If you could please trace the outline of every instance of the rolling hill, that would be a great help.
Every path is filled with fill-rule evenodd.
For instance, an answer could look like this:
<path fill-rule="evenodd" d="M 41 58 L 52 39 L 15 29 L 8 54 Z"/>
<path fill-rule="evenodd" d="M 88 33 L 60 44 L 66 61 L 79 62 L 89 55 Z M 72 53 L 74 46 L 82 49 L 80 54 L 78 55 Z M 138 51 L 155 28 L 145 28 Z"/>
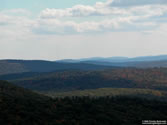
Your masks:
<path fill-rule="evenodd" d="M 15 73 L 32 72 L 50 72 L 54 71 L 69 70 L 73 69 L 73 70 L 77 69 L 78 70 L 98 70 L 102 69 L 113 68 L 112 66 L 105 66 L 92 64 L 82 63 L 72 64 L 74 63 L 61 63 L 52 61 L 34 60 L 1 60 L 0 63 L 0 75 L 11 74 Z"/>
<path fill-rule="evenodd" d="M 18 73 L 34 72 L 38 73 L 45 72 L 50 72 L 66 70 L 99 70 L 115 68 L 122 67 L 127 67 L 146 68 L 163 67 L 167 67 L 167 56 L 165 55 L 160 55 L 162 56 L 157 56 L 139 57 L 133 58 L 121 57 L 101 58 L 99 57 L 98 59 L 97 57 L 84 59 L 74 60 L 71 59 L 54 61 L 38 60 L 0 60 L 0 75 L 4 75 Z"/>
<path fill-rule="evenodd" d="M 43 74 L 37 76 L 31 77 L 27 77 L 19 79 L 12 80 L 12 82 L 20 86 L 34 90 L 43 91 L 49 91 L 53 90 L 57 91 L 61 91 L 82 90 L 86 89 L 107 88 L 137 88 L 145 88 L 161 90 L 167 90 L 167 69 L 165 68 L 151 68 L 147 69 L 129 68 L 118 68 L 116 69 L 101 70 L 95 71 L 76 71 L 78 70 L 70 71 L 54 72 Z"/>
<path fill-rule="evenodd" d="M 35 93 L 29 90 L 24 89 L 20 87 L 14 85 L 5 81 L 0 81 L 0 124 L 3 125 L 8 125 L 8 124 L 12 125 L 25 124 L 25 125 L 32 124 L 41 124 L 41 125 L 46 123 L 45 120 L 41 120 L 51 114 L 47 111 L 52 109 L 51 105 L 52 105 L 50 98 Z"/>
<path fill-rule="evenodd" d="M 35 93 L 13 85 L 9 83 L 4 81 L 0 81 L 0 124 L 3 125 L 82 125 L 89 124 L 102 125 L 100 124 L 107 125 L 136 125 L 141 124 L 142 120 L 145 119 L 155 120 L 162 119 L 167 119 L 167 112 L 166 108 L 167 106 L 167 102 L 163 101 L 153 100 L 148 100 L 139 98 L 123 97 L 125 96 L 119 97 L 101 97 L 97 98 L 85 97 L 76 97 L 54 98 L 54 99 L 44 96 Z"/>
<path fill-rule="evenodd" d="M 144 68 L 148 68 L 163 67 L 167 67 L 167 60 L 163 60 L 161 61 L 141 61 L 127 62 L 109 62 L 95 61 L 85 61 L 82 63 L 93 64 L 107 66 L 111 66 L 115 67 L 113 66 L 120 67 L 129 67 Z"/>
<path fill-rule="evenodd" d="M 25 68 L 25 66 L 19 63 L 11 63 L 5 60 L 1 60 L 0 63 L 0 75 L 7 74 L 20 73 L 24 72 L 28 72 L 29 70 Z"/>

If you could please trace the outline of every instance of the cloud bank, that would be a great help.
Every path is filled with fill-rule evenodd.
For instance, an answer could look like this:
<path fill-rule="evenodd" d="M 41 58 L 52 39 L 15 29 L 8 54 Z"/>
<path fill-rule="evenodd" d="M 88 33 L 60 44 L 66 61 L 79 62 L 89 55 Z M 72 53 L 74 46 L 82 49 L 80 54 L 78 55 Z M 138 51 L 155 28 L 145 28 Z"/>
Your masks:
<path fill-rule="evenodd" d="M 156 54 L 166 54 L 167 52 L 166 48 L 167 44 L 166 42 L 167 38 L 166 34 L 167 30 L 167 0 L 108 0 L 105 2 L 97 2 L 93 5 L 76 5 L 69 8 L 64 8 L 60 9 L 54 8 L 47 8 L 40 11 L 37 15 L 23 8 L 6 9 L 0 11 L 0 58 L 10 58 L 43 59 L 49 59 L 78 58 L 94 56 L 136 56 Z"/>
<path fill-rule="evenodd" d="M 9 28 L 10 29 L 16 27 L 21 27 L 27 31 L 31 32 L 33 34 L 44 35 L 44 34 L 48 35 L 49 34 L 58 35 L 62 34 L 93 33 L 100 33 L 120 31 L 140 31 L 144 32 L 148 30 L 153 30 L 161 25 L 165 23 L 167 15 L 167 1 L 165 0 L 125 0 L 108 0 L 105 2 L 96 2 L 96 4 L 91 6 L 89 5 L 76 5 L 70 8 L 61 9 L 51 8 L 47 8 L 41 11 L 39 15 L 35 18 L 30 18 L 28 15 L 31 13 L 24 9 L 18 9 L 6 10 L 0 11 L 0 25 L 5 29 Z M 21 12 L 22 16 L 19 15 Z"/>

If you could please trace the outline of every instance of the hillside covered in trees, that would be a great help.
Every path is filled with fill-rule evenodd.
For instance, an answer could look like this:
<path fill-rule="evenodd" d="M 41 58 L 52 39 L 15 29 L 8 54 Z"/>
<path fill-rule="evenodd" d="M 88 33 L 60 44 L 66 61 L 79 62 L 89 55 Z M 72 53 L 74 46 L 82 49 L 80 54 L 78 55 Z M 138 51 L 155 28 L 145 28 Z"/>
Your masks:
<path fill-rule="evenodd" d="M 125 97 L 124 96 L 120 97 L 108 97 L 110 96 L 94 98 L 96 97 L 73 97 L 57 98 L 53 99 L 45 96 L 43 96 L 16 86 L 4 81 L 0 81 L 0 124 L 5 125 L 36 125 L 86 125 L 84 124 L 91 125 L 132 125 L 136 125 L 141 124 L 143 119 L 167 119 L 167 112 L 166 108 L 167 106 L 167 102 L 156 101 L 137 98 Z"/>
<path fill-rule="evenodd" d="M 69 71 L 53 72 L 44 74 L 36 75 L 33 77 L 23 77 L 19 79 L 13 79 L 12 82 L 20 86 L 34 90 L 41 91 L 52 91 L 52 90 L 57 91 L 61 91 L 82 90 L 86 89 L 107 88 L 143 88 L 150 89 L 163 90 L 167 90 L 167 69 L 165 68 L 151 68 L 147 69 L 129 68 L 117 68 L 115 69 L 102 70 L 90 71 L 85 71 L 75 70 Z"/>
<path fill-rule="evenodd" d="M 39 73 L 44 72 L 50 72 L 66 70 L 96 70 L 109 69 L 121 67 L 127 67 L 146 68 L 165 67 L 167 67 L 167 57 L 166 55 L 162 55 L 160 56 L 141 57 L 131 58 L 121 57 L 101 58 L 95 58 L 82 59 L 74 60 L 70 59 L 53 61 L 43 60 L 0 60 L 0 75 L 12 74 L 17 73 L 37 72 Z"/>
<path fill-rule="evenodd" d="M 77 69 L 55 70 L 57 71 L 47 70 L 42 70 L 49 67 L 42 65 L 31 70 L 33 71 L 24 71 L 14 72 L 12 68 L 13 73 L 1 74 L 0 79 L 4 80 L 8 80 L 8 82 L 4 81 L 0 81 L 0 124 L 5 125 L 44 125 L 86 125 L 84 124 L 93 125 L 140 125 L 143 119 L 155 120 L 162 119 L 167 119 L 167 109 L 166 111 L 167 103 L 167 68 L 129 68 L 112 67 L 108 68 L 104 67 L 99 68 L 94 65 L 96 67 L 91 68 L 86 64 L 87 69 L 83 71 L 84 67 Z M 19 65 L 15 62 L 12 62 L 12 65 L 20 66 L 24 69 L 24 64 Z M 44 66 L 44 68 L 40 71 L 37 69 Z"/>
<path fill-rule="evenodd" d="M 78 64 L 70 63 L 62 63 L 53 61 L 37 60 L 0 60 L 0 75 L 4 75 L 17 73 L 34 72 L 39 72 L 37 73 L 45 72 L 49 72 L 65 70 L 96 70 L 103 69 L 114 68 L 111 66 L 105 66 L 92 64 L 82 63 L 76 63 Z"/>

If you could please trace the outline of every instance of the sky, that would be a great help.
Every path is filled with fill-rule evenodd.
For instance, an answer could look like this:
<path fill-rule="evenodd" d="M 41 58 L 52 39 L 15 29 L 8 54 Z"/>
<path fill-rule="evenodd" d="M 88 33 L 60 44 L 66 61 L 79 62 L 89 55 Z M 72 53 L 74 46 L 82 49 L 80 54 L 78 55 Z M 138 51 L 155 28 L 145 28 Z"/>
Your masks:
<path fill-rule="evenodd" d="M 71 59 L 94 57 L 102 57 L 123 56 L 130 57 L 143 56 L 167 54 L 167 0 L 29 0 L 25 1 L 21 0 L 0 0 L 0 59 L 43 59 L 48 60 Z"/>

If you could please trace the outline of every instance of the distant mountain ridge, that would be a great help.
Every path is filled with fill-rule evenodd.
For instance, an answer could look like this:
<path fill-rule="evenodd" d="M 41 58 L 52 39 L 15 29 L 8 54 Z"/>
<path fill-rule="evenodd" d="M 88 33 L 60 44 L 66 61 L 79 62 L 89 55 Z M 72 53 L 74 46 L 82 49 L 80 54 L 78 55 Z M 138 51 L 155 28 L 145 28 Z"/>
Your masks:
<path fill-rule="evenodd" d="M 113 68 L 124 67 L 131 67 L 144 68 L 163 67 L 167 67 L 167 55 L 161 55 L 159 56 L 148 56 L 131 58 L 125 57 L 108 57 L 110 58 L 98 57 L 88 58 L 72 60 L 74 59 L 67 59 L 54 61 L 38 60 L 0 60 L 0 75 L 12 74 L 16 73 L 35 72 L 49 72 L 65 70 L 97 70 Z"/>
<path fill-rule="evenodd" d="M 158 55 L 156 56 L 143 56 L 128 58 L 130 57 L 119 57 L 121 56 L 115 57 L 95 57 L 89 58 L 73 59 L 67 59 L 59 60 L 56 62 L 76 62 L 91 61 L 106 62 L 129 62 L 144 61 L 158 61 L 167 60 L 167 55 Z"/>
<path fill-rule="evenodd" d="M 144 56 L 131 58 L 125 57 L 110 57 L 106 58 L 102 57 L 95 57 L 91 58 L 77 59 L 75 60 L 71 59 L 59 60 L 56 62 L 67 63 L 82 63 L 93 64 L 107 66 L 125 67 L 129 67 L 146 68 L 163 67 L 167 67 L 167 55 L 161 55 L 157 56 Z"/>
<path fill-rule="evenodd" d="M 0 60 L 0 75 L 11 74 L 15 73 L 32 72 L 50 72 L 54 71 L 69 70 L 97 70 L 101 69 L 114 68 L 111 66 L 107 66 L 99 65 L 84 63 L 75 63 L 77 64 L 71 63 L 63 63 L 51 61 L 39 60 Z"/>

